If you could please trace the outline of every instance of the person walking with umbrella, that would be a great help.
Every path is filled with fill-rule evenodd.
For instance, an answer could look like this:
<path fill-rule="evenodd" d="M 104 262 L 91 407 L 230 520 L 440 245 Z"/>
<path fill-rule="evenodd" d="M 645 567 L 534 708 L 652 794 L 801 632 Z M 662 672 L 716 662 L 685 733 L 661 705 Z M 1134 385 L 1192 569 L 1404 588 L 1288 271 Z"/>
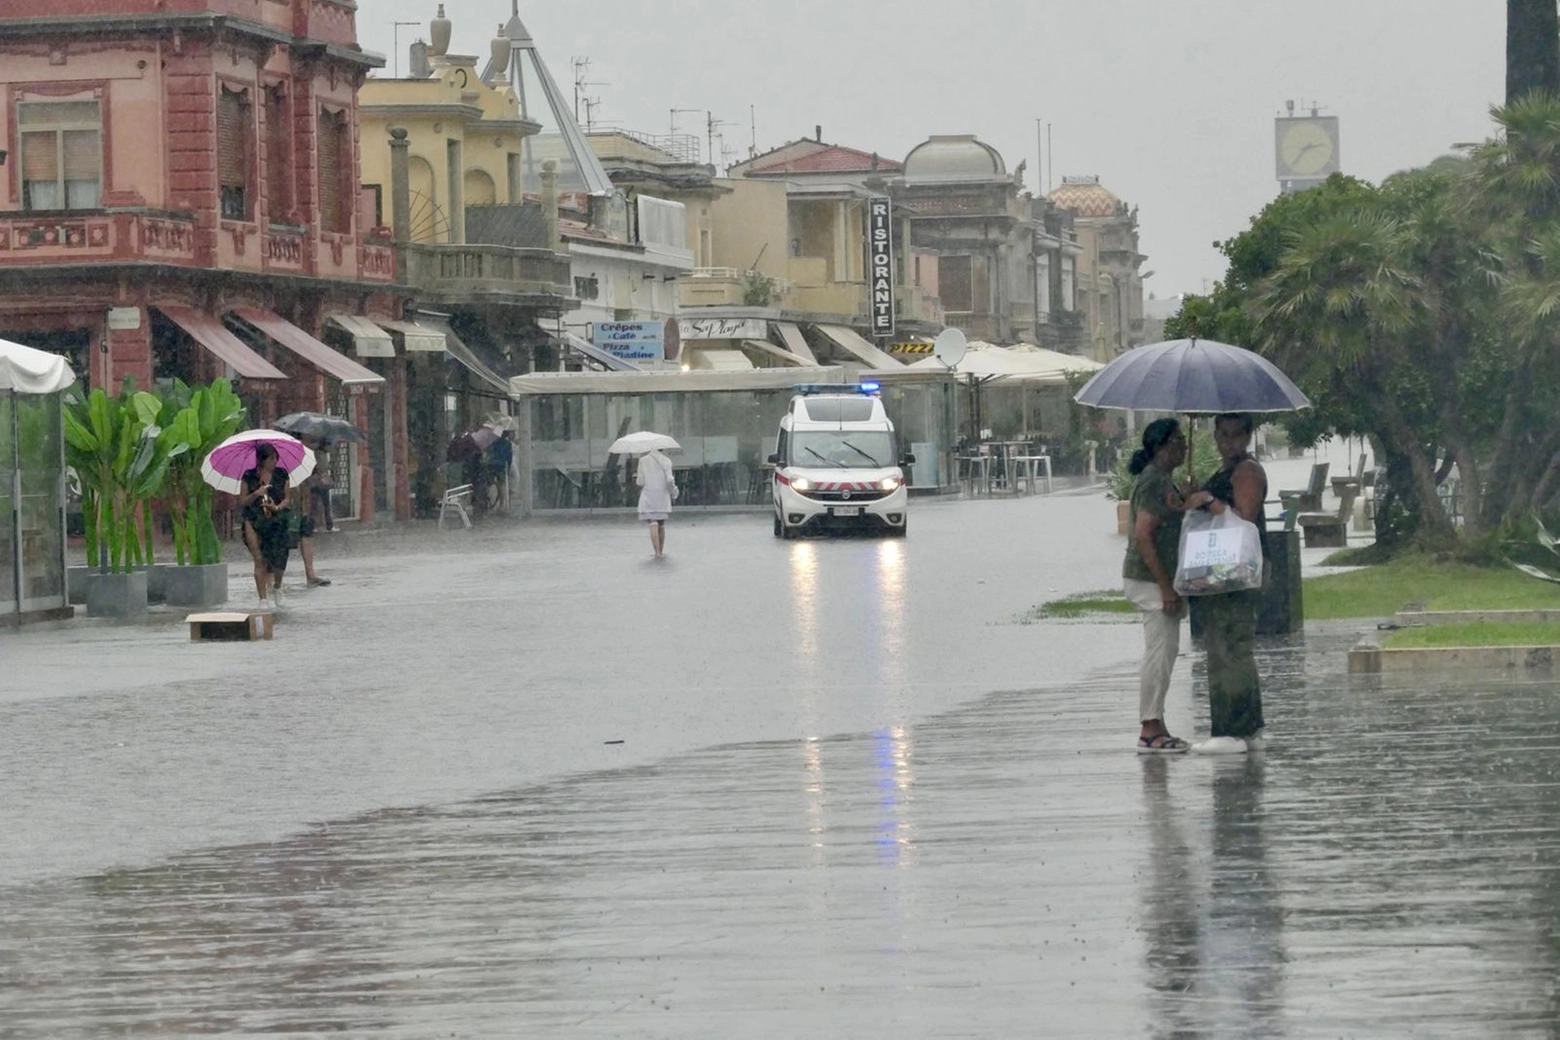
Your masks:
<path fill-rule="evenodd" d="M 639 456 L 635 481 L 641 489 L 638 504 L 639 519 L 648 524 L 651 544 L 656 559 L 664 559 L 665 525 L 672 511 L 672 503 L 678 495 L 673 464 L 664 451 L 681 451 L 680 445 L 671 437 L 646 431 L 622 436 L 609 449 L 609 453 L 617 455 L 629 454 Z"/>
<path fill-rule="evenodd" d="M 268 591 L 275 589 L 279 594 L 288 561 L 289 549 L 288 530 L 279 515 L 291 505 L 289 473 L 278 465 L 278 451 L 270 443 L 260 443 L 255 449 L 255 466 L 242 474 L 238 503 L 243 521 L 243 538 L 252 555 L 257 593 L 262 607 L 268 606 Z"/>
<path fill-rule="evenodd" d="M 273 593 L 279 593 L 287 564 L 290 534 L 283 512 L 292 505 L 292 491 L 312 473 L 316 464 L 315 454 L 295 437 L 274 430 L 264 429 L 238 432 L 213 449 L 200 466 L 204 481 L 217 490 L 236 495 L 243 522 L 242 537 L 254 560 L 257 592 L 262 608 L 274 601 Z"/>
<path fill-rule="evenodd" d="M 1210 704 L 1210 739 L 1193 747 L 1196 752 L 1210 754 L 1238 754 L 1261 749 L 1264 724 L 1259 676 L 1254 654 L 1260 589 L 1199 597 L 1198 604 L 1206 653 Z M 1268 485 L 1265 469 L 1248 453 L 1255 423 L 1247 413 L 1225 413 L 1215 419 L 1214 438 L 1224 465 L 1206 482 L 1204 489 L 1213 500 L 1208 508 L 1217 515 L 1229 509 L 1261 530 L 1266 530 L 1265 502 Z"/>

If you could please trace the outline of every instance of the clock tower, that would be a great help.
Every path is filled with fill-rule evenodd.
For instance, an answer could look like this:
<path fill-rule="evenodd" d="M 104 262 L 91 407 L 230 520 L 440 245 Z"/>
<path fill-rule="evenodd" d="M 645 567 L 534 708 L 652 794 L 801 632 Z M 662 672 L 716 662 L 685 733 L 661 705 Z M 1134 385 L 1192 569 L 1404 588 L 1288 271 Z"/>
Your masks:
<path fill-rule="evenodd" d="M 1335 117 L 1320 115 L 1317 107 L 1313 106 L 1309 115 L 1296 116 L 1294 102 L 1288 102 L 1288 116 L 1278 117 L 1275 121 L 1276 175 L 1284 195 L 1315 187 L 1340 170 L 1340 147 L 1339 120 Z"/>

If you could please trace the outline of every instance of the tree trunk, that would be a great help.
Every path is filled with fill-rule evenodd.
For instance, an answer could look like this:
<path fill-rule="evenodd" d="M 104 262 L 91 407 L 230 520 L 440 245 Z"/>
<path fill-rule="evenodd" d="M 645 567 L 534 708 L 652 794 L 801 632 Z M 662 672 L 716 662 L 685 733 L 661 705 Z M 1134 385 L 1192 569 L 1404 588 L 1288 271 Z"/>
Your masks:
<path fill-rule="evenodd" d="M 1412 491 L 1419 505 L 1422 537 L 1435 544 L 1448 544 L 1455 541 L 1455 530 L 1440 500 L 1433 458 L 1429 456 L 1423 444 L 1417 442 L 1412 429 L 1393 405 L 1383 405 L 1382 418 L 1397 453 L 1406 458 L 1410 467 Z"/>
<path fill-rule="evenodd" d="M 1555 0 L 1508 0 L 1506 104 L 1511 104 L 1534 90 L 1560 91 L 1560 8 Z"/>

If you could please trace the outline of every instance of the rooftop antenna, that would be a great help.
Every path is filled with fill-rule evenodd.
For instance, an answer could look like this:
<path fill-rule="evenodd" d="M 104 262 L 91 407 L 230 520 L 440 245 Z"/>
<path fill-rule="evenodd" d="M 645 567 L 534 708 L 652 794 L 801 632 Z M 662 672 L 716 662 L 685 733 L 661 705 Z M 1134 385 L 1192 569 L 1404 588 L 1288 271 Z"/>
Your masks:
<path fill-rule="evenodd" d="M 592 61 L 588 56 L 576 56 L 570 60 L 574 70 L 574 112 L 576 121 L 579 121 L 582 102 L 586 104 L 586 121 L 589 122 L 589 106 L 591 99 L 584 96 L 583 92 L 587 87 L 611 85 L 608 81 L 589 81 L 587 78 Z M 594 99 L 599 103 L 599 97 Z"/>
<path fill-rule="evenodd" d="M 681 114 L 694 114 L 701 110 L 678 108 L 673 107 L 670 111 L 669 134 L 675 136 L 678 132 L 677 117 Z"/>
<path fill-rule="evenodd" d="M 756 106 L 750 104 L 750 139 L 749 158 L 754 158 L 758 155 L 756 144 Z"/>
<path fill-rule="evenodd" d="M 414 21 L 393 21 L 393 77 L 399 80 L 399 28 L 406 26 L 421 26 L 422 22 Z"/>
<path fill-rule="evenodd" d="M 594 115 L 603 102 L 600 96 L 583 98 L 583 102 L 585 106 L 585 130 L 590 133 L 598 123 Z"/>
<path fill-rule="evenodd" d="M 711 111 L 706 111 L 708 153 L 711 163 L 715 162 L 720 153 L 716 150 L 714 143 L 718 128 L 732 124 L 726 121 L 716 119 Z"/>

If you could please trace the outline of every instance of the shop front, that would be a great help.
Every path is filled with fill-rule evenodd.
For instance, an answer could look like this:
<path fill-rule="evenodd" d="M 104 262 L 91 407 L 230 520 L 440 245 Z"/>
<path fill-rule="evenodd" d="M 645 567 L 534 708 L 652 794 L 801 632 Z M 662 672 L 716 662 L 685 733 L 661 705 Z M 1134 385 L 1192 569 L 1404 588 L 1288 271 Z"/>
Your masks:
<path fill-rule="evenodd" d="M 844 370 L 834 367 L 647 373 L 537 373 L 509 381 L 518 403 L 517 462 L 521 472 L 520 507 L 526 512 L 630 510 L 638 500 L 631 460 L 608 451 L 615 440 L 631 432 L 650 431 L 671 435 L 684 450 L 672 456 L 681 493 L 678 508 L 768 508 L 771 471 L 766 460 L 774 448 L 777 426 L 799 384 L 839 384 L 843 390 L 857 381 Z M 865 374 L 877 383 L 904 449 L 918 456 L 911 474 L 913 488 L 930 488 L 949 482 L 954 421 L 954 384 L 948 375 L 903 372 Z"/>

